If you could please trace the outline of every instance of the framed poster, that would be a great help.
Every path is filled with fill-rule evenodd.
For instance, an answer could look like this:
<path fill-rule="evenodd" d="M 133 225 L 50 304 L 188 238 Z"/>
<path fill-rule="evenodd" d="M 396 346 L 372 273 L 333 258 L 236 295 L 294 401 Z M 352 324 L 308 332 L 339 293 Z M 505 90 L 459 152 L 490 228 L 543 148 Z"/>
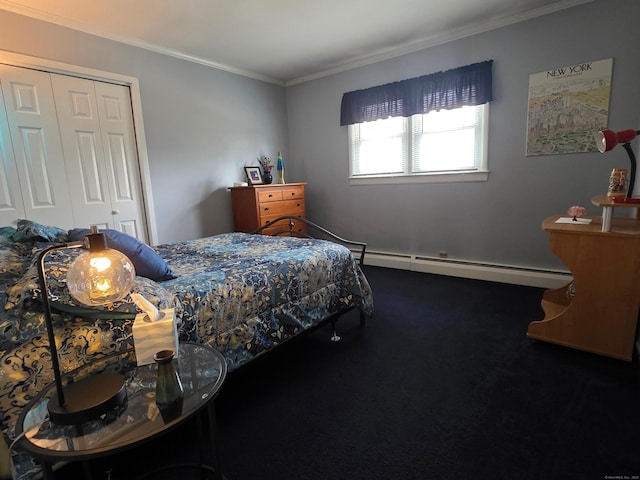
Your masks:
<path fill-rule="evenodd" d="M 561 67 L 530 75 L 529 80 L 526 156 L 533 156 L 598 151 L 592 134 L 607 127 L 613 59 L 606 59 Z"/>
<path fill-rule="evenodd" d="M 245 171 L 249 185 L 254 185 L 263 184 L 263 179 L 261 174 L 260 167 L 256 166 L 252 166 L 248 167 L 245 167 Z"/>

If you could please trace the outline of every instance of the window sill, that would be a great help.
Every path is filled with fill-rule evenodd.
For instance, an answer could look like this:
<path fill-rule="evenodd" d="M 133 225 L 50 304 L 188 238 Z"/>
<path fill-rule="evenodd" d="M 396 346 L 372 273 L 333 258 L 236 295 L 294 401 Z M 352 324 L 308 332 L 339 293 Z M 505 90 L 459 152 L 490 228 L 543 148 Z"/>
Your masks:
<path fill-rule="evenodd" d="M 484 170 L 482 171 L 450 172 L 412 175 L 366 176 L 350 177 L 349 180 L 350 185 L 368 185 L 391 184 L 410 184 L 433 183 L 455 183 L 478 182 L 488 181 L 489 171 Z"/>

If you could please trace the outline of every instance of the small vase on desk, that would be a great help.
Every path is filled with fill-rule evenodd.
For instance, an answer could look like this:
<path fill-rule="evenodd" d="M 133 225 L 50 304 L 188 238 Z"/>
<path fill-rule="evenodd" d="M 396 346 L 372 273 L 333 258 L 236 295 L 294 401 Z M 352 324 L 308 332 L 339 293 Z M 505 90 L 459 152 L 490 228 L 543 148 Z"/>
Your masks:
<path fill-rule="evenodd" d="M 177 371 L 173 363 L 173 359 L 175 354 L 173 350 L 162 350 L 154 355 L 154 359 L 158 366 L 157 379 L 155 394 L 155 401 L 165 422 L 168 422 L 179 417 L 182 413 L 184 394 L 183 388 Z"/>
<path fill-rule="evenodd" d="M 264 184 L 271 184 L 273 180 L 273 177 L 271 172 L 270 170 L 264 172 L 263 179 Z"/>

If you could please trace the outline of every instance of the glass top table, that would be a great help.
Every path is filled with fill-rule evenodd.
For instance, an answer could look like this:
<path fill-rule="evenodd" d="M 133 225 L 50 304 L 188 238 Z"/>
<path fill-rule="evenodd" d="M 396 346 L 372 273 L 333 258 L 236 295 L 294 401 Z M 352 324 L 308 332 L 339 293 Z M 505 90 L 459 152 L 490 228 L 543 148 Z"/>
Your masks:
<path fill-rule="evenodd" d="M 155 389 L 157 374 L 157 364 L 137 366 L 135 354 L 133 349 L 103 357 L 68 373 L 65 377 L 81 378 L 102 373 L 116 373 L 124 376 L 126 380 L 127 401 L 125 405 L 96 419 L 77 425 L 56 425 L 49 421 L 47 407 L 48 399 L 55 395 L 55 384 L 50 384 L 25 407 L 16 425 L 16 435 L 22 436 L 19 446 L 43 462 L 43 471 L 45 478 L 52 478 L 51 464 L 63 461 L 79 461 L 112 454 L 131 448 L 153 437 L 169 431 L 185 422 L 195 414 L 204 410 L 209 417 L 212 441 L 214 442 L 215 413 L 213 409 L 213 400 L 217 395 L 226 377 L 227 367 L 223 356 L 210 346 L 192 343 L 180 343 L 178 356 L 174 361 L 184 389 L 183 411 L 171 419 L 164 420 L 155 402 Z"/>

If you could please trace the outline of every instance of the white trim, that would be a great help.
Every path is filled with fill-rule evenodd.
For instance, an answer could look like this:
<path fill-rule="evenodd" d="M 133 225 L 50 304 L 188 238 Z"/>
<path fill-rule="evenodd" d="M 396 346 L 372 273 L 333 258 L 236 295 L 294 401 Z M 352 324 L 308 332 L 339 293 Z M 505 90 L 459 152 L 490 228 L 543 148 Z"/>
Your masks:
<path fill-rule="evenodd" d="M 485 103 L 482 112 L 483 116 L 482 123 L 482 134 L 481 145 L 482 151 L 480 155 L 481 159 L 480 170 L 484 171 L 488 171 L 489 153 L 488 149 L 489 143 L 489 126 L 490 118 L 489 114 L 491 103 Z"/>
<path fill-rule="evenodd" d="M 135 47 L 209 67 L 281 86 L 286 86 L 283 81 L 253 72 L 192 55 L 176 50 L 152 44 L 139 39 L 118 34 L 57 15 L 41 10 L 6 0 L 0 0 L 0 8 L 4 10 L 85 33 Z"/>
<path fill-rule="evenodd" d="M 142 190 L 148 240 L 151 245 L 158 244 L 158 237 L 152 191 L 148 154 L 144 129 L 139 83 L 137 78 L 114 73 L 97 70 L 36 57 L 0 50 L 0 63 L 15 66 L 29 68 L 88 79 L 128 86 L 130 90 L 137 151 L 141 177 Z"/>
<path fill-rule="evenodd" d="M 132 112 L 134 120 L 135 135 L 143 194 L 145 211 L 150 244 L 155 245 L 159 243 L 152 191 L 151 175 L 146 142 L 146 136 L 144 127 L 139 82 L 137 78 L 132 78 L 132 82 L 129 84 L 131 93 L 132 108 Z"/>
<path fill-rule="evenodd" d="M 518 266 L 484 263 L 472 261 L 467 261 L 384 252 L 367 252 L 365 258 L 365 265 L 399 269 L 427 273 L 466 278 L 544 288 L 559 288 L 569 283 L 572 279 L 570 272 L 559 270 L 547 270 Z"/>
<path fill-rule="evenodd" d="M 496 18 L 439 34 L 409 42 L 402 46 L 383 49 L 371 55 L 362 56 L 330 69 L 288 80 L 285 85 L 289 87 L 348 71 L 430 48 L 475 35 L 494 30 L 569 8 L 592 2 L 595 0 L 564 0 L 521 14 L 508 17 Z"/>
<path fill-rule="evenodd" d="M 125 44 L 236 74 L 282 86 L 292 86 L 383 61 L 450 42 L 507 26 L 569 8 L 592 2 L 595 0 L 562 0 L 521 14 L 495 18 L 463 27 L 458 29 L 408 42 L 403 45 L 380 49 L 374 54 L 356 57 L 336 67 L 284 81 L 265 76 L 260 74 L 217 62 L 145 42 L 135 38 L 119 35 L 47 12 L 8 0 L 0 0 L 0 8 L 7 11 L 26 16 Z"/>
<path fill-rule="evenodd" d="M 423 174 L 404 175 L 366 176 L 350 177 L 349 180 L 350 185 L 369 185 L 392 184 L 407 184 L 430 183 L 452 183 L 477 182 L 488 181 L 489 171 L 479 171 L 447 172 L 442 172 Z"/>

